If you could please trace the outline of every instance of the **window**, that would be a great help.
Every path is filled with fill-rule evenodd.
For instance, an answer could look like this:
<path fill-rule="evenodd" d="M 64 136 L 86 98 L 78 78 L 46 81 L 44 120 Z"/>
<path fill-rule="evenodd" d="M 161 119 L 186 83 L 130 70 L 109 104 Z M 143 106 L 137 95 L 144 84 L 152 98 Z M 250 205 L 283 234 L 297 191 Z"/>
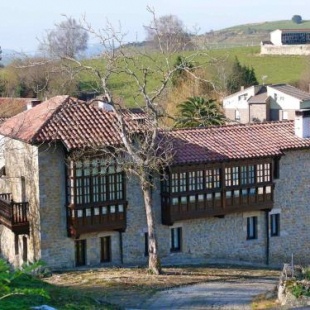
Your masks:
<path fill-rule="evenodd" d="M 144 255 L 145 257 L 149 256 L 149 245 L 148 234 L 146 231 L 144 234 Z"/>
<path fill-rule="evenodd" d="M 106 236 L 101 238 L 101 262 L 110 262 L 111 260 L 111 238 L 110 236 Z"/>
<path fill-rule="evenodd" d="M 15 255 L 19 255 L 19 235 L 16 234 L 14 235 L 15 239 L 14 237 L 15 251 Z"/>
<path fill-rule="evenodd" d="M 271 233 L 270 231 L 271 236 L 279 236 L 280 234 L 280 214 L 271 214 L 270 217 L 270 223 Z"/>
<path fill-rule="evenodd" d="M 75 241 L 75 252 L 76 262 L 76 266 L 82 266 L 86 265 L 86 240 L 79 240 Z"/>
<path fill-rule="evenodd" d="M 288 111 L 283 111 L 282 114 L 282 120 L 288 120 Z"/>
<path fill-rule="evenodd" d="M 254 184 L 255 180 L 255 167 L 254 165 L 250 165 L 248 166 L 241 166 L 240 168 L 240 172 L 241 184 L 244 185 L 250 184 Z"/>
<path fill-rule="evenodd" d="M 248 217 L 247 220 L 247 238 L 248 240 L 253 239 L 257 239 L 257 217 L 255 216 L 253 217 Z"/>
<path fill-rule="evenodd" d="M 210 189 L 214 188 L 218 188 L 221 186 L 220 177 L 220 169 L 218 168 L 214 168 L 216 169 L 207 169 L 206 172 L 206 187 Z"/>
<path fill-rule="evenodd" d="M 28 243 L 26 235 L 25 237 L 24 235 L 22 239 L 23 249 L 23 256 L 22 254 L 23 261 L 25 264 L 28 260 Z"/>
<path fill-rule="evenodd" d="M 90 203 L 124 199 L 124 173 L 115 165 L 107 162 L 102 159 L 96 158 L 97 159 L 76 161 L 71 163 L 70 176 L 68 183 L 69 188 L 68 192 L 69 196 L 69 201 L 78 205 L 85 204 L 90 204 Z"/>
<path fill-rule="evenodd" d="M 240 120 L 240 111 L 239 110 L 235 110 L 235 120 Z"/>
<path fill-rule="evenodd" d="M 258 164 L 257 167 L 257 183 L 269 182 L 271 179 L 271 165 L 270 163 L 267 163 L 263 164 Z"/>
<path fill-rule="evenodd" d="M 171 251 L 174 252 L 181 251 L 182 235 L 182 228 L 180 227 L 176 228 L 172 228 L 171 231 Z"/>
<path fill-rule="evenodd" d="M 225 168 L 225 185 L 228 186 L 235 186 L 239 185 L 239 167 L 235 166 L 237 167 L 229 167 Z"/>
<path fill-rule="evenodd" d="M 280 158 L 278 157 L 274 159 L 273 173 L 273 177 L 276 179 L 278 179 L 280 176 Z"/>

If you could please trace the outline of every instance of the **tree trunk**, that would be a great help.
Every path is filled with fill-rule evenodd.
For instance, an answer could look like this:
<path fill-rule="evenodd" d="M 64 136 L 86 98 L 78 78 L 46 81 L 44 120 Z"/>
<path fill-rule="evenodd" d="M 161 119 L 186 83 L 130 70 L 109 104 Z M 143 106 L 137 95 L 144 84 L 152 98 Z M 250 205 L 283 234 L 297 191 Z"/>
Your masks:
<path fill-rule="evenodd" d="M 151 192 L 151 185 L 150 185 L 148 180 L 144 180 L 142 186 L 146 215 L 148 230 L 148 242 L 149 264 L 149 269 L 152 273 L 157 274 L 157 275 L 161 273 L 161 266 L 160 259 L 158 253 L 158 249 L 156 233 L 154 219 L 154 215 L 152 203 Z"/>

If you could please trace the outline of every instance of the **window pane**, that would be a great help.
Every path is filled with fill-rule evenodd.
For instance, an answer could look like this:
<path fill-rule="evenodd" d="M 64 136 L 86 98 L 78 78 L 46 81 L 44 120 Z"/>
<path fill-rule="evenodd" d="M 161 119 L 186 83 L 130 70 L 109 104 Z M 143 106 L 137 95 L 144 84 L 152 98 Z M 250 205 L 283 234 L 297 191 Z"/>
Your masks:
<path fill-rule="evenodd" d="M 239 167 L 233 167 L 232 170 L 232 181 L 233 179 L 232 185 L 235 186 L 239 185 Z"/>

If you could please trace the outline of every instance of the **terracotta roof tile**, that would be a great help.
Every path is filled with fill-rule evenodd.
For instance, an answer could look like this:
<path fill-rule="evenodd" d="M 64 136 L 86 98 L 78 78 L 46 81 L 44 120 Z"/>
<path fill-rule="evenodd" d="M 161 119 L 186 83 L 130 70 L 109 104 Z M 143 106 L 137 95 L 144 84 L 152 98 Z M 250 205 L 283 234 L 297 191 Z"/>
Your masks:
<path fill-rule="evenodd" d="M 68 150 L 82 148 L 115 145 L 120 143 L 120 137 L 118 133 L 118 121 L 114 112 L 108 112 L 99 108 L 66 96 L 58 96 L 52 98 L 29 110 L 19 114 L 9 119 L 2 124 L 0 128 L 0 134 L 24 141 L 28 143 L 40 143 L 52 141 L 62 141 Z M 125 118 L 127 127 L 130 130 L 140 131 L 141 127 L 135 119 L 136 113 L 127 112 Z"/>
<path fill-rule="evenodd" d="M 232 160 L 236 160 L 244 158 L 255 158 L 282 155 L 284 149 L 305 148 L 310 148 L 310 138 L 302 139 L 294 135 L 294 125 L 292 121 L 244 125 L 239 125 L 191 129 L 176 130 L 167 134 L 173 139 L 176 152 L 174 164 L 197 163 Z"/>

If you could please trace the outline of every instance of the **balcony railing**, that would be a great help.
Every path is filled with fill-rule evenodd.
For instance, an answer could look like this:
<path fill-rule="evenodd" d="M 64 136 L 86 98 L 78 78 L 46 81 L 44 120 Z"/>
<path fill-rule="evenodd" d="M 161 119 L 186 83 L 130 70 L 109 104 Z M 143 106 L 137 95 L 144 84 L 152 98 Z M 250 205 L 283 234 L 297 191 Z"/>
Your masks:
<path fill-rule="evenodd" d="M 9 193 L 0 194 L 0 223 L 12 230 L 16 235 L 23 234 L 29 234 L 29 227 L 28 212 L 29 207 L 28 202 L 15 202 L 11 199 L 12 195 Z"/>
<path fill-rule="evenodd" d="M 108 231 L 125 231 L 126 227 L 126 211 L 127 201 L 118 201 L 114 204 L 97 204 L 93 206 L 78 206 L 70 205 L 68 208 L 68 234 L 70 237 L 77 238 L 82 234 L 88 233 Z"/>
<path fill-rule="evenodd" d="M 239 188 L 231 190 L 220 190 L 206 193 L 190 194 L 180 195 L 182 194 L 163 195 L 162 200 L 162 222 L 166 225 L 171 225 L 175 222 L 185 220 L 221 216 L 237 212 L 241 212 L 256 211 L 270 209 L 273 207 L 273 185 L 271 184 L 259 186 Z"/>

